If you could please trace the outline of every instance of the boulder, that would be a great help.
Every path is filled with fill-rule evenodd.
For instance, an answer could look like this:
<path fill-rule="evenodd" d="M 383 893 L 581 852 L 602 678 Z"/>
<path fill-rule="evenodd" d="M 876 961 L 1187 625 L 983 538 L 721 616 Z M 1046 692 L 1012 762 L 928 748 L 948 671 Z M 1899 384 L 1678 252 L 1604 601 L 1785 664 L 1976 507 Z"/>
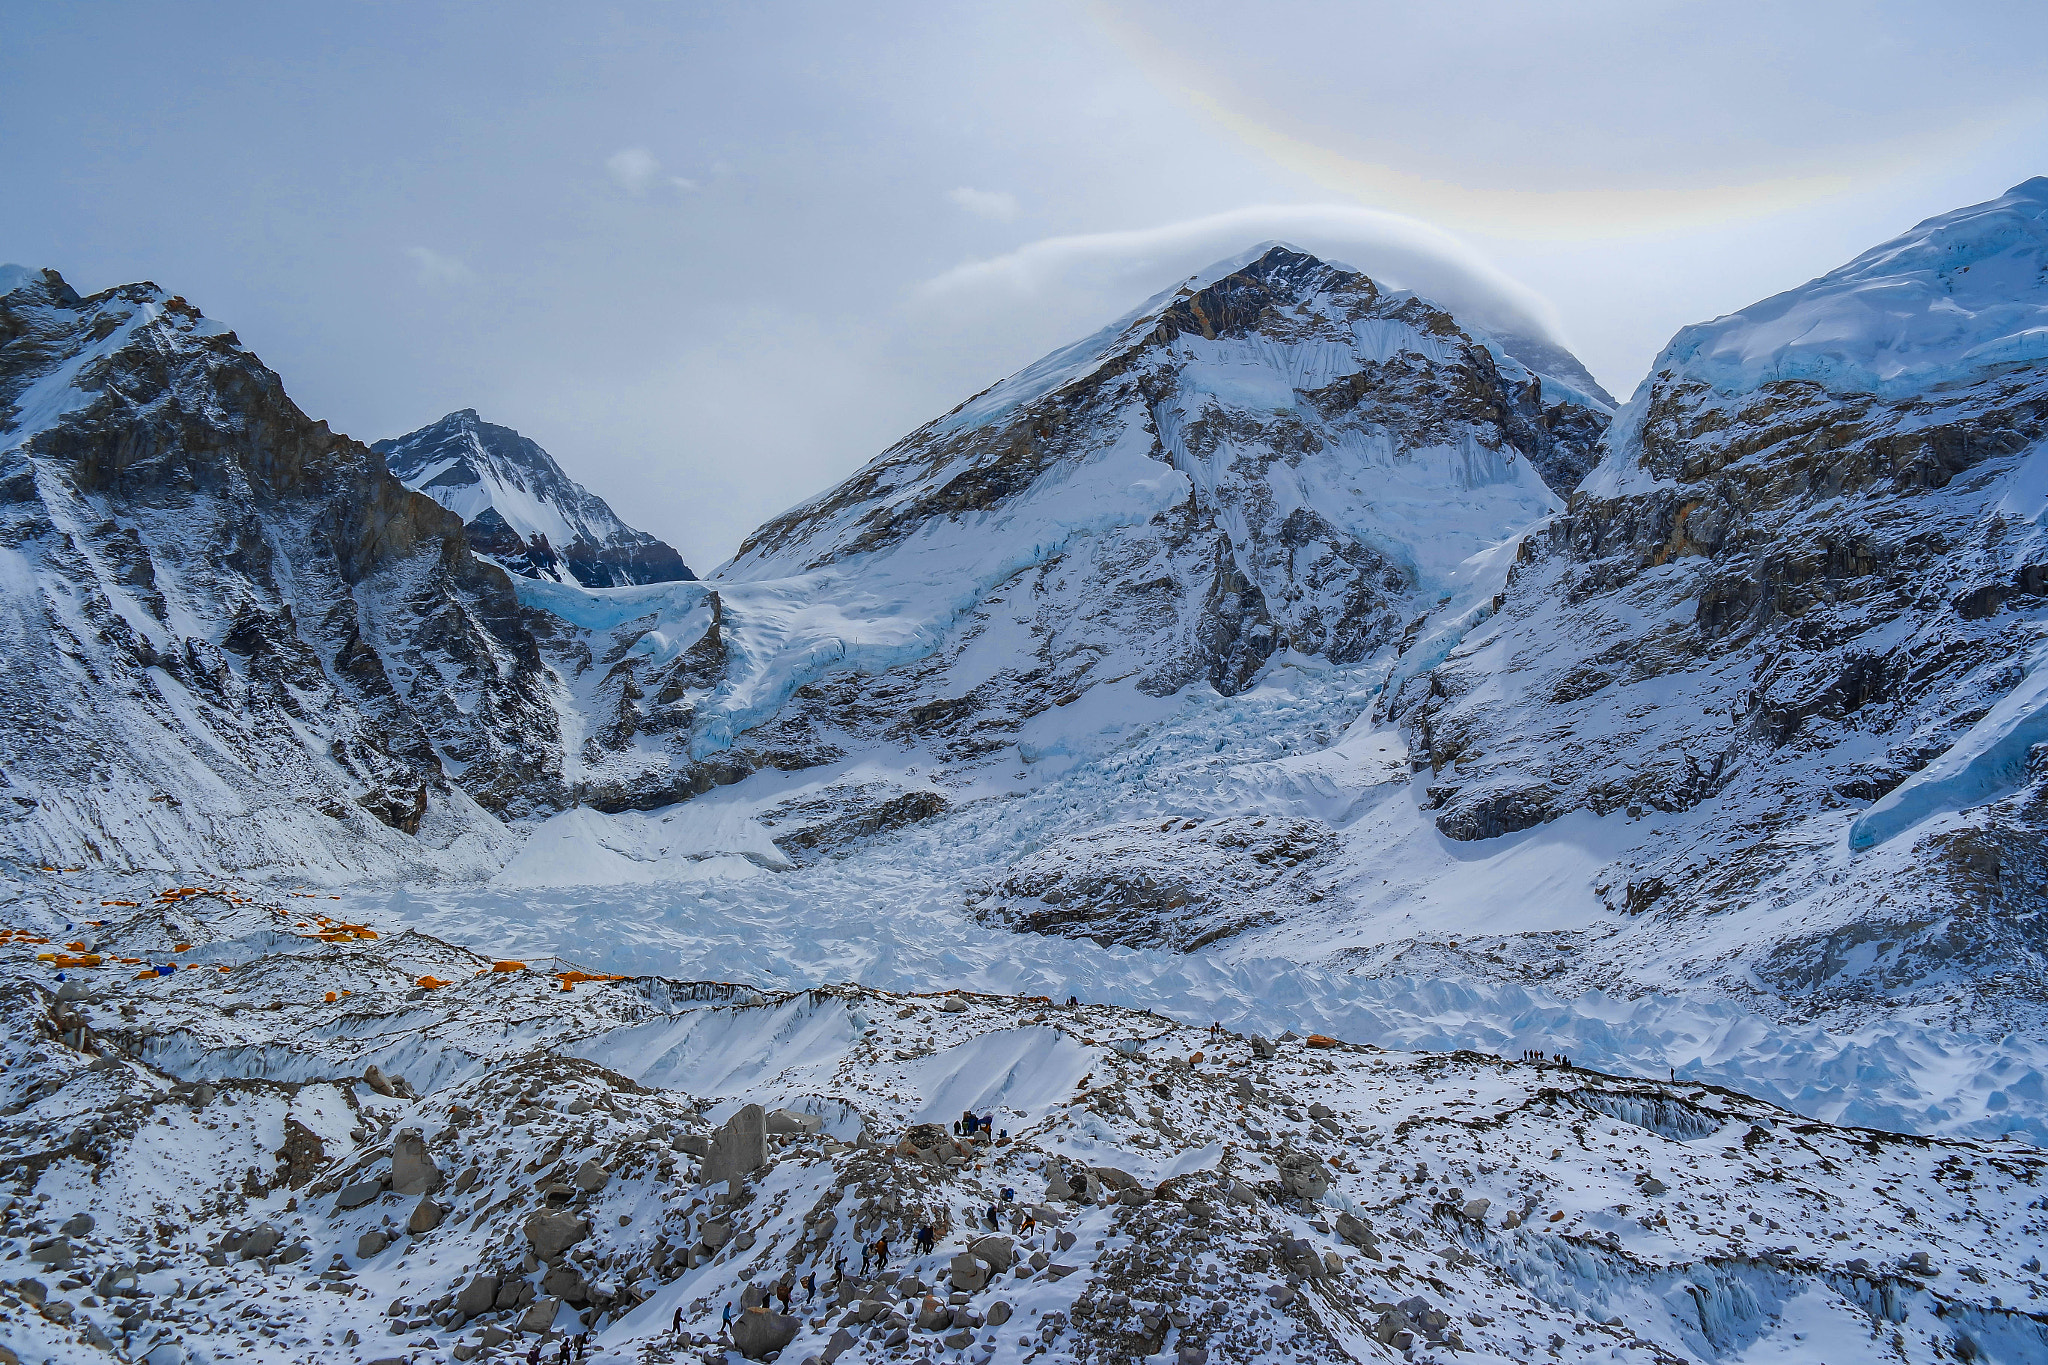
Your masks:
<path fill-rule="evenodd" d="M 359 1238 L 356 1250 L 357 1260 L 365 1260 L 380 1254 L 389 1243 L 389 1238 L 380 1230 L 372 1230 L 365 1233 Z"/>
<path fill-rule="evenodd" d="M 1049 1202 L 1070 1200 L 1074 1195 L 1074 1191 L 1061 1170 L 1055 1168 L 1049 1177 L 1044 1198 Z"/>
<path fill-rule="evenodd" d="M 591 1112 L 594 1106 L 586 1099 L 579 1096 L 566 1104 L 563 1111 L 567 1114 L 573 1116 L 580 1116 Z"/>
<path fill-rule="evenodd" d="M 525 1234 L 536 1257 L 542 1261 L 552 1263 L 573 1245 L 589 1235 L 591 1230 L 586 1218 L 572 1213 L 541 1210 L 529 1215 L 524 1224 Z"/>
<path fill-rule="evenodd" d="M 551 1331 L 562 1302 L 552 1297 L 542 1297 L 534 1299 L 521 1316 L 517 1330 L 523 1333 L 544 1334 Z"/>
<path fill-rule="evenodd" d="M 90 1234 L 97 1225 L 91 1213 L 81 1212 L 66 1220 L 59 1228 L 60 1233 L 67 1236 L 81 1237 Z"/>
<path fill-rule="evenodd" d="M 1377 1238 L 1368 1224 L 1350 1213 L 1339 1213 L 1335 1223 L 1336 1234 L 1345 1241 L 1361 1249 L 1370 1251 L 1377 1247 Z"/>
<path fill-rule="evenodd" d="M 758 1104 L 745 1105 L 714 1134 L 711 1150 L 704 1160 L 699 1179 L 705 1184 L 738 1180 L 768 1165 L 765 1110 Z"/>
<path fill-rule="evenodd" d="M 963 1351 L 974 1342 L 974 1335 L 972 1331 L 962 1329 L 949 1333 L 941 1339 L 949 1350 Z"/>
<path fill-rule="evenodd" d="M 440 1225 L 448 1212 L 447 1208 L 436 1203 L 431 1197 L 423 1196 L 408 1217 L 407 1231 L 415 1236 L 432 1231 Z"/>
<path fill-rule="evenodd" d="M 1415 1340 L 1442 1341 L 1444 1331 L 1450 1320 L 1447 1313 L 1430 1305 L 1427 1301 L 1418 1296 L 1403 1301 L 1381 1313 L 1370 1329 L 1373 1336 L 1381 1345 L 1404 1349 L 1397 1340 L 1405 1334 L 1409 1336 L 1411 1346 Z"/>
<path fill-rule="evenodd" d="M 379 1176 L 343 1186 L 336 1194 L 335 1207 L 337 1211 L 346 1211 L 366 1205 L 374 1201 L 384 1192 L 386 1178 Z"/>
<path fill-rule="evenodd" d="M 714 1251 L 721 1249 L 731 1240 L 732 1228 L 729 1220 L 719 1219 L 708 1219 L 703 1222 L 700 1228 L 700 1237 L 704 1245 Z"/>
<path fill-rule="evenodd" d="M 1105 1186 L 1120 1193 L 1127 1190 L 1143 1189 L 1142 1183 L 1135 1177 L 1117 1168 L 1102 1166 L 1090 1168 L 1093 1175 Z"/>
<path fill-rule="evenodd" d="M 1490 1205 L 1490 1200 L 1485 1198 L 1475 1198 L 1467 1201 L 1462 1206 L 1461 1215 L 1465 1220 L 1473 1222 L 1483 1222 Z"/>
<path fill-rule="evenodd" d="M 490 1274 L 477 1274 L 457 1295 L 455 1307 L 465 1318 L 475 1318 L 493 1309 L 501 1286 L 500 1277 Z"/>
<path fill-rule="evenodd" d="M 850 1331 L 843 1327 L 835 1331 L 822 1352 L 821 1360 L 829 1365 L 854 1346 L 856 1339 Z"/>
<path fill-rule="evenodd" d="M 272 1254 L 282 1241 L 282 1232 L 276 1226 L 267 1223 L 259 1225 L 242 1239 L 240 1246 L 240 1256 L 244 1261 L 262 1259 Z"/>
<path fill-rule="evenodd" d="M 1001 1326 L 1009 1320 L 1013 1311 L 1012 1306 L 1006 1301 L 999 1300 L 989 1305 L 986 1315 L 986 1323 L 991 1326 Z"/>
<path fill-rule="evenodd" d="M 551 1267 L 543 1278 L 540 1287 L 541 1293 L 561 1300 L 572 1305 L 579 1305 L 588 1301 L 589 1287 L 580 1271 L 575 1266 L 565 1263 Z"/>
<path fill-rule="evenodd" d="M 50 1269 L 69 1269 L 73 1264 L 73 1250 L 68 1236 L 59 1236 L 35 1245 L 29 1253 L 29 1260 Z"/>
<path fill-rule="evenodd" d="M 735 1317 L 731 1326 L 731 1335 L 734 1346 L 748 1359 L 760 1360 L 788 1345 L 797 1336 L 801 1323 L 796 1317 L 784 1315 L 763 1307 L 747 1308 Z"/>
<path fill-rule="evenodd" d="M 1274 1044 L 1259 1034 L 1252 1034 L 1248 1040 L 1251 1050 L 1255 1056 L 1264 1059 L 1271 1059 L 1277 1057 L 1278 1049 Z"/>
<path fill-rule="evenodd" d="M 595 1193 L 605 1188 L 612 1176 L 594 1157 L 585 1161 L 574 1173 L 573 1180 L 577 1188 L 587 1193 Z"/>
<path fill-rule="evenodd" d="M 392 1191 L 405 1196 L 433 1194 L 445 1184 L 445 1178 L 428 1151 L 425 1140 L 417 1129 L 409 1128 L 400 1131 L 394 1143 L 390 1178 Z"/>
<path fill-rule="evenodd" d="M 790 1136 L 811 1136 L 822 1132 L 824 1124 L 823 1116 L 799 1112 L 786 1108 L 780 1108 L 767 1114 L 765 1119 L 766 1131 L 771 1134 Z"/>
<path fill-rule="evenodd" d="M 987 1265 L 998 1274 L 1009 1270 L 1015 1259 L 1015 1244 L 1010 1236 L 992 1234 L 978 1239 L 969 1245 L 969 1253 Z"/>
<path fill-rule="evenodd" d="M 971 1293 L 984 1287 L 988 1278 L 987 1268 L 974 1256 L 964 1252 L 952 1256 L 949 1269 L 954 1288 Z"/>
<path fill-rule="evenodd" d="M 389 1079 L 375 1064 L 367 1066 L 362 1079 L 364 1084 L 377 1094 L 387 1097 L 396 1097 L 398 1092 Z"/>
<path fill-rule="evenodd" d="M 934 1008 L 947 1013 L 966 1013 L 969 1008 L 968 1001 L 956 994 L 949 994 L 941 999 Z"/>
<path fill-rule="evenodd" d="M 1288 1194 L 1307 1200 L 1319 1199 L 1330 1187 L 1329 1173 L 1313 1158 L 1301 1153 L 1287 1153 L 1277 1160 L 1281 1184 Z"/>
<path fill-rule="evenodd" d="M 1180 1344 L 1177 1349 L 1176 1365 L 1209 1365 L 1209 1353 L 1206 1347 L 1189 1344 Z"/>

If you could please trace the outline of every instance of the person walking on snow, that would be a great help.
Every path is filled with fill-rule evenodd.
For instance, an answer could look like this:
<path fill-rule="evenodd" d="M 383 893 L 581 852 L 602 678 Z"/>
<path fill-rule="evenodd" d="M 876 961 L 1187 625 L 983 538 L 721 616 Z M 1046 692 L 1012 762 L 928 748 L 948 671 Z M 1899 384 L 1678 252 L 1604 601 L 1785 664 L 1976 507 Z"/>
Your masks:
<path fill-rule="evenodd" d="M 721 1332 L 730 1340 L 731 1323 L 733 1318 L 733 1305 L 729 1300 L 724 1306 L 722 1317 Z"/>

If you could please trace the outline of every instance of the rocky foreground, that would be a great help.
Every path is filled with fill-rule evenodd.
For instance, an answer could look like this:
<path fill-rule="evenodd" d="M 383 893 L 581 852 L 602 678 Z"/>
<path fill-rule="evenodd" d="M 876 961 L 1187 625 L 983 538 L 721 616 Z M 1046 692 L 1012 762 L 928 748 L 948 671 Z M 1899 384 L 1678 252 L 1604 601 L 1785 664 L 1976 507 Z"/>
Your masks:
<path fill-rule="evenodd" d="M 8 1047 L 0 1125 L 0 1361 L 484 1360 L 583 1335 L 599 1359 L 1176 1361 L 1906 1359 L 2040 1360 L 2048 1350 L 2040 1261 L 2048 1160 L 2020 1144 L 1949 1142 L 1809 1122 L 1734 1092 L 1477 1054 L 1398 1053 L 1349 1039 L 1239 1037 L 1141 1012 L 1039 999 L 592 977 L 563 962 L 506 963 L 392 924 L 353 923 L 333 898 L 166 886 L 120 894 L 55 874 L 13 905 L 0 968 Z M 988 1116 L 995 1133 L 958 1134 L 962 1111 Z M 887 1267 L 864 1265 L 863 1244 L 889 1240 Z"/>

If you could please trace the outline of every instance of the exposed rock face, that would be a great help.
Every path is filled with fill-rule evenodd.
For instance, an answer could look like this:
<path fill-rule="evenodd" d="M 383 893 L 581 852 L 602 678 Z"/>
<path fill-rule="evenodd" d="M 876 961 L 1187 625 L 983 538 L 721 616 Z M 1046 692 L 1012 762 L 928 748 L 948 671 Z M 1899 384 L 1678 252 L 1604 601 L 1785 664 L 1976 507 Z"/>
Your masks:
<path fill-rule="evenodd" d="M 1991 996 L 2040 996 L 2041 908 L 2048 795 L 2031 743 L 2043 618 L 2048 618 L 2048 541 L 2042 527 L 2048 433 L 2048 367 L 2027 347 L 2048 307 L 2048 180 L 2035 180 L 1992 203 L 1938 218 L 1797 291 L 1678 335 L 1616 425 L 1610 452 L 1562 516 L 1525 542 L 1499 613 L 1438 668 L 1411 681 L 1394 705 L 1418 765 L 1427 764 L 1437 827 L 1456 840 L 1487 839 L 1585 808 L 1601 814 L 1686 813 L 1605 887 L 1615 910 L 1640 919 L 1630 942 L 1700 935 L 1678 922 L 1736 912 L 1760 917 L 1738 959 L 1706 968 L 1806 999 L 1947 998 L 1960 978 Z M 1885 318 L 1867 327 L 1850 311 L 1883 290 Z M 1827 852 L 1846 836 L 1857 860 L 1846 867 Z M 1796 930 L 1770 919 L 1798 904 Z"/>
<path fill-rule="evenodd" d="M 1237 816 L 1205 821 L 1178 818 L 1116 826 L 1061 841 L 1016 864 L 981 899 L 980 912 L 991 919 L 1031 931 L 1137 946 L 1164 946 L 1190 952 L 1277 917 L 1279 906 L 1317 902 L 1329 893 L 1313 873 L 1338 847 L 1334 832 L 1318 821 L 1294 817 Z"/>
<path fill-rule="evenodd" d="M 391 1170 L 391 1190 L 402 1195 L 427 1195 L 438 1191 L 445 1182 L 445 1177 L 434 1161 L 423 1137 L 417 1129 L 405 1129 L 400 1132 L 394 1143 Z"/>
<path fill-rule="evenodd" d="M 473 409 L 464 409 L 406 435 L 374 443 L 396 477 L 462 517 L 471 547 L 516 574 L 597 588 L 695 579 L 677 551 L 661 540 L 625 525 L 605 502 L 568 477 L 546 450 L 512 429 L 482 421 Z"/>
<path fill-rule="evenodd" d="M 1579 387 L 1540 377 L 1427 302 L 1282 247 L 1196 277 L 1095 336 L 1051 356 L 911 434 L 841 485 L 759 528 L 711 584 L 647 598 L 640 619 L 540 583 L 521 593 L 588 632 L 554 657 L 593 713 L 586 801 L 603 809 L 658 806 L 763 769 L 830 762 L 858 743 L 914 743 L 966 764 L 1018 744 L 1031 717 L 1111 684 L 1158 698 L 1193 684 L 1238 694 L 1283 650 L 1347 664 L 1393 642 L 1466 558 L 1559 506 L 1540 469 L 1564 483 L 1593 459 L 1609 410 Z"/>
<path fill-rule="evenodd" d="M 744 1106 L 716 1132 L 710 1154 L 705 1159 L 700 1176 L 702 1183 L 708 1184 L 739 1179 L 768 1164 L 766 1111 L 758 1104 L 751 1103 Z"/>
<path fill-rule="evenodd" d="M 558 799 L 558 724 L 532 626 L 501 571 L 469 554 L 458 519 L 393 480 L 374 453 L 302 415 L 269 369 L 184 301 L 144 283 L 81 298 L 53 273 L 8 270 L 0 300 L 0 539 L 11 557 L 0 623 L 11 665 L 0 685 L 9 795 L 1 840 L 24 859 L 131 866 L 305 866 L 390 872 L 491 865 L 505 835 L 485 811 L 517 813 Z"/>

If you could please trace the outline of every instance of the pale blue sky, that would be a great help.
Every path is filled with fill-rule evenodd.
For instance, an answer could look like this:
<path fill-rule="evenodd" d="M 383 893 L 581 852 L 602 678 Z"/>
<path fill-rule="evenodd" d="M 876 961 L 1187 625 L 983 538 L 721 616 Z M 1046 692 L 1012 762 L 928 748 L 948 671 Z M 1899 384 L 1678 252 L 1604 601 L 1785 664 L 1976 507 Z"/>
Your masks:
<path fill-rule="evenodd" d="M 1492 288 L 1551 323 L 1611 389 L 1626 395 L 1672 330 L 1808 279 L 1904 227 L 2048 169 L 2048 8 L 2037 4 L 1395 4 L 1200 0 L 897 6 L 53 4 L 0 2 L 0 258 L 56 267 L 83 290 L 149 277 L 238 329 L 310 412 L 365 440 L 394 434 L 466 405 L 537 438 L 630 521 L 668 537 L 706 571 L 762 518 L 843 475 L 903 432 L 1211 258 L 1281 235 L 1426 288 Z"/>

